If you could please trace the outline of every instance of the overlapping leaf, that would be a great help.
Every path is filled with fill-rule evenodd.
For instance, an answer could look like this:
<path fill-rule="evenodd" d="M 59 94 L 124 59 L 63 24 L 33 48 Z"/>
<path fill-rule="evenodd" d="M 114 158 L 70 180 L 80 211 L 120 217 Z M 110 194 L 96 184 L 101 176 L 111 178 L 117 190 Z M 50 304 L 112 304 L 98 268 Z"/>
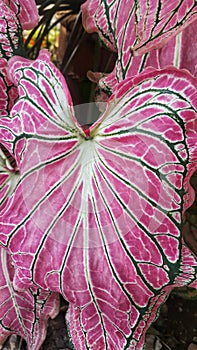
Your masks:
<path fill-rule="evenodd" d="M 21 25 L 26 29 L 28 29 L 35 25 L 38 18 L 38 14 L 36 5 L 34 0 L 20 1 L 19 0 L 15 1 L 1 0 L 0 3 L 0 85 L 1 89 L 0 96 L 0 117 L 7 116 L 15 101 L 17 97 L 17 91 L 9 79 L 7 75 L 7 61 L 16 51 L 20 51 L 23 47 L 23 43 Z"/>
<path fill-rule="evenodd" d="M 165 45 L 161 48 L 154 50 L 141 56 L 131 56 L 129 51 L 118 54 L 118 57 L 113 71 L 105 76 L 101 73 L 91 73 L 90 78 L 95 80 L 99 85 L 101 92 L 106 94 L 106 96 L 100 96 L 105 100 L 116 88 L 117 84 L 124 79 L 134 76 L 138 74 L 148 67 L 153 67 L 157 69 L 161 69 L 171 65 L 181 69 L 183 68 L 189 70 L 194 75 L 196 75 L 197 55 L 197 34 L 196 29 L 197 25 L 197 21 L 195 21 L 191 24 L 175 37 L 174 37 Z M 123 62 L 127 62 L 124 66 Z"/>
<path fill-rule="evenodd" d="M 117 51 L 118 55 L 114 70 L 106 77 L 100 79 L 99 86 L 102 90 L 100 99 L 105 101 L 114 90 L 119 82 L 140 73 L 144 69 L 149 66 L 159 69 L 172 64 L 179 68 L 187 68 L 193 73 L 195 72 L 196 58 L 196 23 L 192 24 L 196 19 L 197 13 L 197 6 L 195 1 L 181 1 L 175 0 L 166 2 L 162 1 L 123 1 L 117 0 L 113 1 L 99 0 L 96 1 L 88 0 L 82 6 L 83 24 L 87 32 L 92 32 L 96 31 L 107 46 L 111 49 Z M 184 31 L 184 33 L 177 36 L 180 31 Z M 186 28 L 190 25 L 190 29 Z M 164 46 L 164 49 L 159 48 Z"/>
<path fill-rule="evenodd" d="M 13 85 L 10 80 L 7 76 L 7 61 L 13 54 L 13 52 L 19 48 L 21 44 L 21 37 L 22 37 L 20 24 L 18 20 L 16 15 L 4 1 L 0 1 L 0 89 L 1 87 L 0 96 L 0 116 L 1 118 L 8 115 L 9 112 L 12 107 L 15 100 L 17 96 L 17 89 Z M 16 11 L 19 12 L 19 4 Z"/>
<path fill-rule="evenodd" d="M 29 30 L 30 29 L 34 28 L 34 27 L 38 22 L 38 18 L 39 18 L 38 14 L 38 10 L 36 5 L 36 1 L 34 0 L 3 0 L 7 3 L 8 3 L 11 9 L 18 17 L 23 29 Z M 18 12 L 17 9 L 19 5 L 20 10 Z"/>
<path fill-rule="evenodd" d="M 36 24 L 38 17 L 38 13 L 35 1 L 34 0 L 22 1 L 15 1 L 1 0 L 0 3 L 0 89 L 0 114 L 1 122 L 4 126 L 1 130 L 1 136 L 0 134 L 1 142 L 0 147 L 1 153 L 0 162 L 1 160 L 0 179 L 0 205 L 2 210 L 2 205 L 7 197 L 7 196 L 11 194 L 15 186 L 18 175 L 17 168 L 16 166 L 12 167 L 9 163 L 7 156 L 12 151 L 13 143 L 12 145 L 13 133 L 17 125 L 12 126 L 10 134 L 6 125 L 7 123 L 11 128 L 11 121 L 9 117 L 9 113 L 18 96 L 17 89 L 8 77 L 7 66 L 7 60 L 17 51 L 22 50 L 23 46 L 22 32 L 21 25 L 27 29 Z M 5 120 L 2 122 L 2 117 Z M 9 152 L 5 149 L 8 148 Z"/>
<path fill-rule="evenodd" d="M 193 256 L 193 269 L 188 269 L 187 263 L 182 264 L 181 213 L 191 204 L 192 196 L 189 180 L 196 167 L 196 135 L 197 81 L 188 74 L 172 68 L 161 71 L 149 70 L 135 78 L 123 81 L 111 98 L 105 114 L 86 132 L 78 125 L 73 115 L 71 99 L 63 78 L 44 51 L 35 62 L 16 57 L 10 60 L 10 74 L 19 89 L 19 99 L 12 111 L 12 120 L 21 120 L 21 129 L 15 132 L 14 152 L 21 172 L 21 180 L 12 199 L 1 217 L 0 241 L 9 251 L 16 266 L 14 287 L 30 287 L 33 282 L 40 287 L 59 292 L 72 304 L 69 318 L 74 343 L 78 349 L 141 349 L 146 329 L 154 319 L 157 308 L 175 283 L 181 285 L 194 282 L 196 277 L 195 260 Z"/>
<path fill-rule="evenodd" d="M 7 61 L 14 53 L 17 50 L 22 46 L 22 35 L 21 26 L 18 19 L 18 16 L 20 12 L 20 5 L 18 1 L 14 2 L 13 1 L 14 9 L 10 9 L 10 1 L 0 1 L 0 123 L 1 125 L 4 118 L 4 126 L 1 130 L 0 135 L 0 174 L 0 205 L 1 211 L 7 197 L 13 192 L 18 178 L 18 171 L 16 165 L 12 166 L 9 160 L 9 151 L 12 152 L 12 144 L 14 128 L 9 133 L 6 123 L 8 123 L 10 128 L 10 122 L 9 113 L 18 96 L 17 89 L 8 77 L 7 66 Z"/>
<path fill-rule="evenodd" d="M 125 55 L 129 50 L 136 55 L 141 55 L 155 48 L 161 47 L 175 35 L 185 28 L 194 21 L 197 15 L 197 6 L 195 0 L 188 0 L 156 1 L 130 0 L 132 1 L 122 0 L 95 0 L 88 0 L 82 5 L 83 21 L 85 29 L 89 32 L 97 31 L 101 38 L 109 47 L 117 50 L 120 54 Z"/>
<path fill-rule="evenodd" d="M 28 349 L 39 349 L 46 335 L 46 327 L 47 319 L 56 315 L 58 311 L 58 298 L 56 294 L 34 288 L 21 292 L 15 291 L 12 284 L 14 270 L 8 255 L 1 247 L 0 250 L 0 259 L 1 257 L 0 269 L 0 341 L 1 345 L 10 334 L 17 334 L 27 341 Z"/>

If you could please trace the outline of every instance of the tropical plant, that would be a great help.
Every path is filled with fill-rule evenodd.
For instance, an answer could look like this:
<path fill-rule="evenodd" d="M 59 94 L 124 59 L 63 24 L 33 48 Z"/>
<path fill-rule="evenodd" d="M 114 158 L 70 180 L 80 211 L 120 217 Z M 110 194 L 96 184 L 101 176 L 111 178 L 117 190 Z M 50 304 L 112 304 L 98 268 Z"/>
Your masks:
<path fill-rule="evenodd" d="M 35 26 L 38 16 L 34 0 L 0 0 L 1 20 L 0 60 L 1 74 L 1 122 L 0 126 L 1 154 L 0 193 L 1 197 L 0 234 L 1 253 L 0 296 L 0 343 L 10 334 L 15 333 L 26 339 L 29 349 L 37 350 L 45 337 L 47 319 L 57 314 L 59 293 L 69 302 L 67 321 L 74 348 L 98 350 L 143 349 L 146 331 L 157 316 L 157 311 L 173 288 L 187 285 L 197 289 L 197 262 L 195 254 L 186 244 L 182 236 L 183 215 L 194 199 L 194 191 L 190 184 L 190 178 L 197 168 L 197 84 L 194 59 L 189 59 L 187 43 L 196 38 L 194 24 L 197 17 L 197 6 L 194 0 L 155 2 L 112 0 L 88 0 L 82 5 L 83 25 L 88 32 L 96 31 L 107 46 L 117 52 L 117 61 L 113 72 L 104 77 L 99 73 L 91 73 L 92 79 L 98 81 L 102 97 L 108 104 L 99 119 L 88 129 L 79 124 L 75 116 L 71 97 L 64 78 L 57 67 L 52 63 L 47 50 L 42 50 L 34 61 L 25 57 L 21 29 Z"/>

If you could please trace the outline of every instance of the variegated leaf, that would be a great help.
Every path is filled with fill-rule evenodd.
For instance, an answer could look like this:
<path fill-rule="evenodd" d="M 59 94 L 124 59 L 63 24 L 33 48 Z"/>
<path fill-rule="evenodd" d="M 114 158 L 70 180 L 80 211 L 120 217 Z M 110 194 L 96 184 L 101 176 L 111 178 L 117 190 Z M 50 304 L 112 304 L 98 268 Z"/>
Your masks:
<path fill-rule="evenodd" d="M 8 3 L 11 9 L 18 17 L 23 29 L 29 30 L 34 28 L 38 22 L 39 17 L 38 15 L 38 11 L 35 0 L 4 0 L 5 3 Z M 18 12 L 18 8 L 19 6 L 19 10 Z"/>
<path fill-rule="evenodd" d="M 139 55 L 150 50 L 150 49 L 162 47 L 165 43 L 169 41 L 173 35 L 175 35 L 181 31 L 185 28 L 196 19 L 197 11 L 197 4 L 195 0 L 183 0 L 151 1 L 135 0 L 136 6 L 136 29 L 137 43 L 134 49 Z"/>
<path fill-rule="evenodd" d="M 7 60 L 1 57 L 0 62 L 0 110 L 0 118 L 7 116 L 18 96 L 17 88 L 16 88 L 7 76 L 6 65 L 7 67 Z M 1 119 L 0 122 L 1 124 Z"/>
<path fill-rule="evenodd" d="M 14 282 L 15 288 L 30 287 L 34 282 L 39 287 L 61 293 L 71 304 L 69 317 L 73 341 L 78 349 L 142 349 L 145 332 L 155 318 L 156 310 L 174 285 L 195 284 L 196 276 L 195 259 L 192 255 L 193 268 L 189 268 L 185 257 L 192 253 L 183 254 L 181 235 L 182 213 L 192 203 L 192 191 L 188 181 L 196 168 L 197 120 L 196 116 L 197 100 L 197 82 L 190 74 L 171 68 L 160 71 L 150 70 L 132 79 L 126 80 L 120 84 L 110 99 L 105 114 L 86 132 L 78 125 L 73 115 L 71 99 L 63 78 L 44 50 L 36 61 L 30 61 L 17 57 L 10 59 L 10 75 L 19 89 L 19 99 L 12 111 L 12 120 L 21 120 L 22 129 L 15 131 L 14 151 L 21 173 L 21 179 L 15 193 L 1 217 L 0 242 L 10 253 L 16 267 Z"/>
<path fill-rule="evenodd" d="M 197 5 L 195 0 L 178 0 L 156 1 L 133 0 L 129 1 L 125 0 L 88 0 L 82 5 L 83 25 L 88 32 L 96 31 L 107 46 L 117 51 L 123 55 L 129 51 L 135 55 L 141 55 L 155 48 L 161 47 L 175 35 L 181 31 L 194 21 L 197 16 Z"/>
<path fill-rule="evenodd" d="M 11 57 L 12 56 L 14 51 L 17 50 L 22 43 L 22 35 L 20 23 L 18 19 L 18 14 L 20 11 L 20 5 L 18 1 L 15 2 L 15 11 L 13 11 L 10 7 L 8 3 L 8 1 L 1 0 L 0 3 L 0 56 L 1 60 L 3 58 L 7 59 Z"/>
<path fill-rule="evenodd" d="M 9 257 L 4 249 L 0 248 L 0 345 L 4 342 L 9 335 L 14 334 L 20 335 L 28 343 L 28 349 L 34 350 L 39 349 L 46 336 L 46 328 L 48 317 L 55 317 L 58 312 L 58 294 L 45 291 L 40 289 L 32 288 L 22 292 L 18 292 L 14 290 L 12 281 L 14 273 L 13 267 Z"/>
<path fill-rule="evenodd" d="M 1 0 L 0 3 L 0 118 L 7 116 L 9 112 L 12 107 L 14 102 L 18 96 L 17 90 L 12 83 L 8 77 L 7 72 L 7 60 L 12 56 L 15 51 L 19 49 L 22 45 L 22 33 L 20 24 L 18 20 L 17 15 L 20 11 L 20 6 L 18 2 L 15 2 L 15 13 L 9 6 L 8 1 Z"/>
<path fill-rule="evenodd" d="M 89 73 L 89 77 L 98 83 L 101 90 L 101 99 L 106 100 L 110 94 L 112 94 L 115 89 L 117 84 L 124 79 L 134 76 L 138 74 L 148 67 L 153 67 L 156 69 L 162 69 L 171 65 L 181 69 L 187 69 L 194 75 L 196 75 L 197 59 L 197 33 L 196 29 L 197 25 L 197 21 L 194 22 L 175 37 L 174 37 L 165 45 L 162 48 L 150 51 L 142 56 L 131 56 L 129 52 L 125 53 L 124 52 L 119 54 L 113 71 L 105 76 L 101 73 Z M 122 65 L 124 61 L 126 64 Z"/>
<path fill-rule="evenodd" d="M 7 60 L 13 56 L 14 52 L 22 50 L 23 44 L 21 25 L 21 23 L 24 29 L 29 29 L 35 25 L 38 19 L 38 13 L 35 1 L 33 0 L 20 1 L 20 0 L 15 1 L 11 0 L 0 0 L 0 89 L 1 87 L 0 96 L 0 117 L 7 116 L 15 101 L 18 95 L 17 90 L 13 85 L 7 75 Z"/>
<path fill-rule="evenodd" d="M 82 6 L 83 24 L 87 32 L 92 32 L 97 31 L 101 38 L 109 48 L 118 52 L 117 60 L 113 71 L 108 75 L 100 80 L 99 85 L 101 92 L 100 100 L 105 101 L 114 90 L 119 82 L 129 77 L 131 77 L 139 73 L 148 66 L 154 67 L 157 69 L 163 68 L 169 65 L 174 65 L 179 68 L 184 68 L 188 69 L 193 73 L 195 72 L 196 58 L 196 23 L 191 23 L 196 20 L 197 12 L 197 6 L 194 1 L 177 1 L 159 2 L 157 8 L 157 2 L 135 1 L 123 1 L 117 0 L 113 1 L 99 0 L 96 1 L 88 0 Z M 175 38 L 178 33 L 184 30 L 184 35 L 181 34 Z M 163 49 L 158 49 L 164 45 L 170 41 Z M 192 26 L 187 30 L 188 25 Z M 135 55 L 141 55 L 136 57 Z M 135 28 L 137 22 L 137 27 Z"/>
<path fill-rule="evenodd" d="M 150 298 L 147 308 L 144 310 L 145 314 L 141 317 L 135 331 L 131 337 L 132 337 L 124 347 L 124 349 L 137 349 L 141 350 L 143 347 L 145 334 L 150 325 L 158 316 L 158 310 L 165 301 L 171 291 L 175 286 L 179 287 L 183 285 L 188 285 L 193 288 L 197 289 L 197 281 L 196 277 L 197 273 L 197 263 L 196 259 L 183 242 L 182 250 L 180 268 L 180 274 L 171 286 L 165 287 L 160 294 Z M 91 348 L 93 350 L 106 348 L 102 336 L 97 331 L 88 333 L 88 327 L 95 327 L 94 323 L 95 321 L 94 314 L 95 316 L 94 305 L 89 304 L 87 308 L 81 308 L 74 305 L 70 305 L 67 316 L 68 325 L 76 350 L 82 350 L 88 348 L 88 342 L 90 339 L 93 344 Z M 109 330 L 109 349 L 112 350 L 122 349 L 123 348 L 120 340 L 121 336 L 117 328 L 116 336 L 118 336 L 120 343 L 118 344 L 116 339 L 113 339 Z M 107 318 L 107 312 L 103 311 L 103 319 Z M 131 307 L 131 314 L 136 309 Z M 100 301 L 106 302 L 102 297 Z M 92 315 L 90 311 L 92 308 Z M 115 295 L 113 299 L 116 299 Z"/>

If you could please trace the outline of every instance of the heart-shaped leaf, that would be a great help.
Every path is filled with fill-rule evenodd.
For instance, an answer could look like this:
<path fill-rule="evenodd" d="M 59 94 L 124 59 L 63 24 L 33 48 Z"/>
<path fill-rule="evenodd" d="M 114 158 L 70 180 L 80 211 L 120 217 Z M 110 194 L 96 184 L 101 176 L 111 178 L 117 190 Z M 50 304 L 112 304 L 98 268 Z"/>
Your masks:
<path fill-rule="evenodd" d="M 109 101 L 105 114 L 86 132 L 78 125 L 73 115 L 72 104 L 64 79 L 44 51 L 35 62 L 16 57 L 10 59 L 10 74 L 19 91 L 19 99 L 12 110 L 12 123 L 21 121 L 21 126 L 15 131 L 14 152 L 22 177 L 13 197 L 8 203 L 1 218 L 0 240 L 12 256 L 15 266 L 14 287 L 29 287 L 34 283 L 39 287 L 61 293 L 72 304 L 69 318 L 74 342 L 79 349 L 116 349 L 141 349 L 146 329 L 155 318 L 156 311 L 173 286 L 194 283 L 196 276 L 195 257 L 190 253 L 185 254 L 192 256 L 194 267 L 189 269 L 186 258 L 183 259 L 181 234 L 182 214 L 193 200 L 189 179 L 196 168 L 197 150 L 196 118 L 197 98 L 197 81 L 189 73 L 171 68 L 159 71 L 150 70 L 132 79 L 127 79 L 119 85 Z M 75 335 L 79 337 L 81 346 Z"/>

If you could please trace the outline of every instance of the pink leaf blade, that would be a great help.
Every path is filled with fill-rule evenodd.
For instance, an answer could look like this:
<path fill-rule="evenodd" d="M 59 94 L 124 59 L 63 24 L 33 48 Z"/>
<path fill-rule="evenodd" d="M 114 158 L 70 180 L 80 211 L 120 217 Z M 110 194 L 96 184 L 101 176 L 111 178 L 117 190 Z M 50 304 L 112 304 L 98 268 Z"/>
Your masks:
<path fill-rule="evenodd" d="M 22 43 L 21 42 L 22 35 L 21 28 L 20 24 L 18 20 L 17 15 L 19 11 L 19 5 L 18 1 L 15 5 L 15 12 L 12 11 L 10 7 L 10 3 L 1 0 L 0 5 L 0 85 L 1 89 L 0 94 L 0 110 L 1 124 L 3 123 L 2 120 L 3 117 L 7 117 L 14 103 L 18 96 L 17 88 L 14 86 L 8 76 L 7 69 L 7 62 L 10 57 L 12 57 L 14 51 L 18 49 Z"/>
<path fill-rule="evenodd" d="M 36 61 L 27 60 L 27 59 L 16 56 L 9 61 L 9 74 L 14 83 L 19 85 L 18 90 L 19 90 L 20 98 L 13 108 L 12 111 L 12 118 L 16 119 L 20 110 L 22 111 L 25 122 L 23 125 L 23 131 L 31 137 L 35 137 L 35 144 L 39 145 L 39 137 L 44 136 L 43 141 L 43 145 L 50 144 L 51 139 L 55 140 L 61 133 L 63 139 L 68 140 L 74 147 L 77 141 L 76 140 L 78 134 L 80 133 L 84 135 L 82 128 L 78 124 L 73 111 L 71 96 L 63 78 L 58 69 L 50 62 L 50 55 L 47 50 L 43 50 Z M 24 144 L 21 140 L 16 146 L 15 150 L 16 154 L 16 160 L 20 163 L 21 152 L 24 152 Z M 39 154 L 37 160 L 39 163 L 41 157 L 48 154 L 48 146 L 46 146 L 46 152 Z M 24 167 L 32 167 L 30 158 Z M 67 151 L 62 145 L 62 150 Z M 21 132 L 20 127 L 17 132 Z M 33 145 L 34 149 L 38 146 Z M 34 162 L 36 159 L 34 156 Z"/>
<path fill-rule="evenodd" d="M 101 80 L 100 85 L 101 89 L 108 94 L 113 90 L 120 81 L 140 73 L 143 69 L 149 66 L 160 69 L 170 65 L 175 65 L 176 67 L 189 69 L 193 74 L 196 70 L 195 66 L 196 58 L 195 41 L 196 29 L 197 7 L 194 1 L 179 2 L 175 0 L 167 3 L 161 2 L 150 3 L 142 1 L 132 2 L 116 0 L 112 2 L 99 0 L 96 3 L 91 0 L 87 0 L 82 6 L 83 22 L 85 29 L 89 32 L 97 31 L 104 43 L 110 48 L 117 51 L 118 57 L 113 72 L 106 78 Z M 180 33 L 180 37 L 174 38 Z"/>
<path fill-rule="evenodd" d="M 161 47 L 170 40 L 173 35 L 176 35 L 194 21 L 195 21 L 197 13 L 197 7 L 195 1 L 185 1 L 181 2 L 174 0 L 167 3 L 162 2 L 156 3 L 158 2 L 152 3 L 150 7 L 148 4 L 142 1 L 138 1 L 136 16 L 137 25 L 136 26 L 137 29 L 138 43 L 134 48 L 138 54 L 142 54 L 152 49 Z"/>
<path fill-rule="evenodd" d="M 5 1 L 1 0 L 0 5 L 0 34 L 1 40 L 0 49 L 1 53 L 0 55 L 1 59 L 3 57 L 7 59 L 11 57 L 13 55 L 13 51 L 17 49 L 21 43 L 21 38 L 22 36 L 20 23 L 17 16 L 20 6 L 18 2 L 16 3 L 15 8 L 15 12 L 13 12 L 9 5 Z"/>
<path fill-rule="evenodd" d="M 116 45 L 113 30 L 114 29 L 112 23 L 111 18 L 111 14 L 115 12 L 116 12 L 116 4 L 117 6 L 116 2 L 114 7 L 112 3 L 111 9 L 109 6 L 108 2 L 104 1 L 97 0 L 95 1 L 88 1 L 81 5 L 83 25 L 86 31 L 90 33 L 94 32 L 98 32 L 99 35 L 106 45 L 106 46 L 110 48 L 111 50 L 116 51 Z M 95 25 L 95 22 L 97 22 L 97 25 Z"/>
<path fill-rule="evenodd" d="M 109 0 L 105 1 L 99 0 L 96 1 L 88 0 L 82 5 L 83 23 L 85 29 L 89 32 L 97 31 L 102 39 L 110 48 L 116 49 L 121 55 L 121 52 L 127 53 L 130 48 L 135 55 L 141 55 L 155 48 L 159 48 L 169 41 L 174 36 L 184 29 L 196 19 L 197 15 L 197 7 L 194 0 L 181 2 L 177 0 L 174 0 L 167 3 L 155 1 L 151 3 L 142 1 L 132 2 L 116 0 L 112 2 Z"/>
<path fill-rule="evenodd" d="M 124 62 L 126 62 L 125 68 L 122 63 L 122 53 L 118 58 L 113 71 L 105 76 L 101 73 L 92 73 L 88 75 L 97 82 L 101 91 L 100 96 L 103 101 L 107 100 L 110 94 L 112 94 L 119 82 L 123 80 L 134 76 L 146 69 L 163 69 L 169 66 L 173 66 L 180 69 L 187 69 L 192 75 L 196 75 L 196 49 L 197 35 L 196 28 L 197 22 L 195 21 L 191 23 L 191 24 L 175 37 L 174 37 L 165 45 L 162 48 L 150 51 L 142 56 L 135 56 L 131 57 L 129 53 L 124 53 Z"/>
<path fill-rule="evenodd" d="M 20 7 L 20 12 L 18 16 L 23 29 L 28 30 L 32 29 L 37 25 L 39 17 L 38 15 L 38 11 L 35 0 L 11 0 L 9 3 L 10 7 L 13 11 L 14 13 L 18 13 L 17 9 L 16 11 L 16 7 L 19 3 Z"/>

